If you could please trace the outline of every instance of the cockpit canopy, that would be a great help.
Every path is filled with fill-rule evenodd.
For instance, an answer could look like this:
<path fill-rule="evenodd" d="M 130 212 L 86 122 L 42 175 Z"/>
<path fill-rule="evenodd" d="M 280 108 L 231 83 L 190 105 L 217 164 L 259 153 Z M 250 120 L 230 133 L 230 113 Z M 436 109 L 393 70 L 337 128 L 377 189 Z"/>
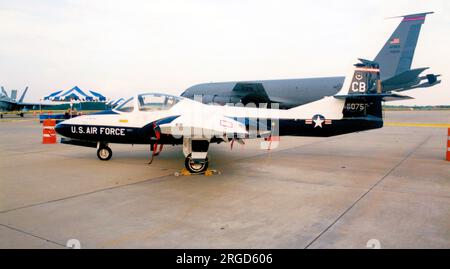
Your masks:
<path fill-rule="evenodd" d="M 166 94 L 152 93 L 148 93 L 146 94 L 140 94 L 135 97 L 131 97 L 122 104 L 114 109 L 120 112 L 147 111 L 160 111 L 169 109 L 183 99 L 179 97 Z"/>
<path fill-rule="evenodd" d="M 114 109 L 121 112 L 133 112 L 134 110 L 134 97 L 132 97 L 130 98 Z"/>

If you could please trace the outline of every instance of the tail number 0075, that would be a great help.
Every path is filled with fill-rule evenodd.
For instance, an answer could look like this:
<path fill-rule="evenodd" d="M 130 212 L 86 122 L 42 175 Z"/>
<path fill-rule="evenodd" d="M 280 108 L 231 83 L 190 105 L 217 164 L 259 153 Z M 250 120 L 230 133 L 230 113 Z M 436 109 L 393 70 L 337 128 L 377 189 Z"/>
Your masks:
<path fill-rule="evenodd" d="M 346 110 L 351 111 L 363 111 L 369 106 L 368 104 L 360 103 L 350 103 L 346 104 Z"/>

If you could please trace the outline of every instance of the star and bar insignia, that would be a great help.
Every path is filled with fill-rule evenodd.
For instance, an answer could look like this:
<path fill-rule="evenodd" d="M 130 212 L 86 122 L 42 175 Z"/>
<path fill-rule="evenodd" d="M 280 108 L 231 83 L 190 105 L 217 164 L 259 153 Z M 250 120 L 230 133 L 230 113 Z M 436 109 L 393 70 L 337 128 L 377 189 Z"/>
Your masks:
<path fill-rule="evenodd" d="M 314 115 L 313 118 L 309 120 L 305 120 L 305 124 L 310 125 L 314 124 L 314 128 L 321 127 L 319 128 L 323 128 L 323 124 L 327 125 L 331 125 L 332 124 L 332 120 L 329 120 L 325 119 L 325 117 L 321 115 Z"/>

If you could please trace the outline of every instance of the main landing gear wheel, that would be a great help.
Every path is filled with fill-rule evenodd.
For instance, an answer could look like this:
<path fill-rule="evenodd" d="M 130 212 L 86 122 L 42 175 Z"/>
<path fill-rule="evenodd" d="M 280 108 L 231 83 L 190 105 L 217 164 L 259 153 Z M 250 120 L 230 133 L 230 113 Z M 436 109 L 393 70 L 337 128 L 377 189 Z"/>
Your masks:
<path fill-rule="evenodd" d="M 207 157 L 203 163 L 194 163 L 194 161 L 193 161 L 190 153 L 185 159 L 185 166 L 187 170 L 191 173 L 201 173 L 207 170 L 208 166 L 208 159 Z"/>
<path fill-rule="evenodd" d="M 100 160 L 104 161 L 108 161 L 112 156 L 112 151 L 108 146 L 102 145 L 102 147 L 101 145 L 97 151 L 97 156 Z"/>

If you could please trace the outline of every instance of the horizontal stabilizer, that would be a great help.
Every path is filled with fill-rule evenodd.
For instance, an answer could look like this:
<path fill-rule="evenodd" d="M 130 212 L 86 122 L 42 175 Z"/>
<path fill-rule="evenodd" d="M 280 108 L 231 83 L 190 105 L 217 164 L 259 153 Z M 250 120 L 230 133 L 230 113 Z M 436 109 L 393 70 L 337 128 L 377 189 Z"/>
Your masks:
<path fill-rule="evenodd" d="M 422 72 L 430 68 L 426 67 L 423 67 L 425 68 L 421 68 L 413 69 L 403 72 L 388 79 L 383 81 L 383 85 L 399 85 L 409 83 L 416 80 Z"/>
<path fill-rule="evenodd" d="M 342 95 L 338 95 L 334 96 L 335 98 L 340 99 L 363 99 L 368 100 L 373 99 L 371 100 L 391 101 L 403 100 L 414 99 L 412 97 L 395 93 L 384 93 L 380 94 L 356 94 Z"/>
<path fill-rule="evenodd" d="M 437 79 L 441 75 L 428 74 L 424 76 L 419 75 L 429 68 L 418 68 L 407 71 L 403 72 L 393 77 L 382 82 L 384 92 L 390 92 L 394 90 L 398 92 L 410 90 L 420 88 L 424 88 L 431 87 L 440 83 L 441 81 Z"/>
<path fill-rule="evenodd" d="M 421 88 L 426 88 L 434 86 L 441 83 L 441 80 L 437 80 L 437 79 L 432 83 L 428 82 L 428 81 L 418 85 L 411 87 L 407 89 L 404 90 L 409 90 Z"/>

